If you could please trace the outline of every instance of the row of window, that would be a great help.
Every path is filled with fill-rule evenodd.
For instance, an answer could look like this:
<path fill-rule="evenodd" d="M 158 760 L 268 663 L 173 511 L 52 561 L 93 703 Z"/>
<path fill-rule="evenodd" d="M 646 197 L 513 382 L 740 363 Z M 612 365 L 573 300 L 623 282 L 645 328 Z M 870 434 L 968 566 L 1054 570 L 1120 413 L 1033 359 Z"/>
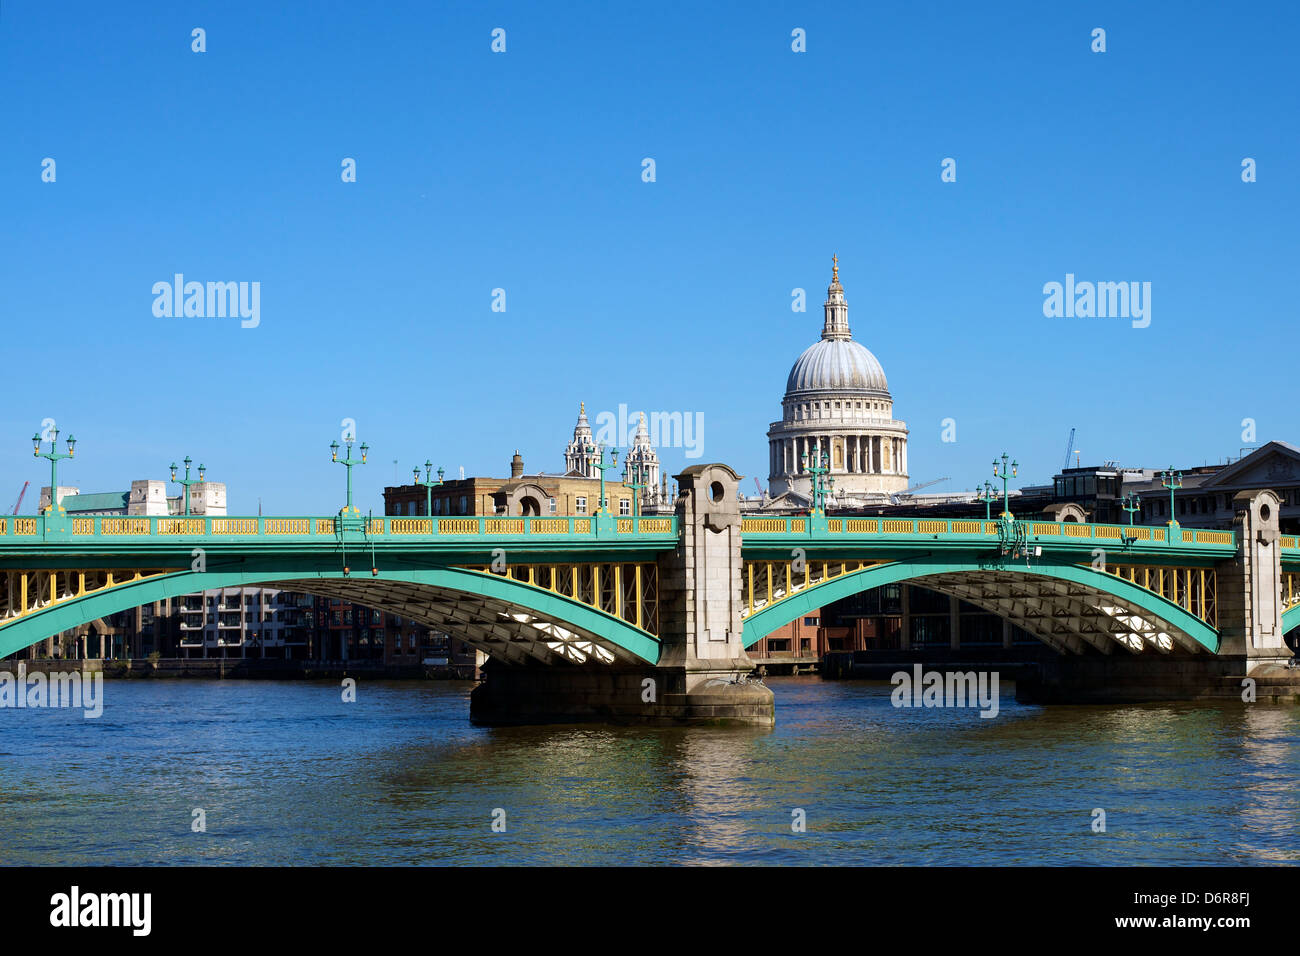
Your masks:
<path fill-rule="evenodd" d="M 876 411 L 890 413 L 885 402 L 859 401 L 854 402 L 850 401 L 829 401 L 805 403 L 795 407 L 795 420 L 804 420 L 814 418 L 830 417 L 832 409 L 837 412 L 844 410 L 859 410 Z"/>

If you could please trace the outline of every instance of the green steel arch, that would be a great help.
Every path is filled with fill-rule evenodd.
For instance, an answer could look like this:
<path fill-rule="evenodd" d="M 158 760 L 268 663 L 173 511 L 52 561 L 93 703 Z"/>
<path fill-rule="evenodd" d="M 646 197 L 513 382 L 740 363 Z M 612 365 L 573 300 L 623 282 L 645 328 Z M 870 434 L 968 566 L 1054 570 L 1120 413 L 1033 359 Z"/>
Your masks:
<path fill-rule="evenodd" d="M 837 600 L 877 587 L 900 582 L 922 583 L 919 579 L 933 575 L 986 571 L 1013 571 L 1029 577 L 1048 577 L 1084 585 L 1112 595 L 1130 607 L 1146 611 L 1166 621 L 1186 634 L 1211 653 L 1217 653 L 1219 645 L 1218 631 L 1181 607 L 1153 592 L 1111 574 L 1072 564 L 1043 564 L 1021 572 L 1013 566 L 991 568 L 984 559 L 958 560 L 914 559 L 878 565 L 832 578 L 807 588 L 748 616 L 743 623 L 743 643 L 747 649 L 776 629 Z"/>
<path fill-rule="evenodd" d="M 558 594 L 506 577 L 454 567 L 385 571 L 374 577 L 346 576 L 341 571 L 230 570 L 182 571 L 145 578 L 79 597 L 64 599 L 0 627 L 0 657 L 7 656 L 53 635 L 108 615 L 167 598 L 176 598 L 206 590 L 294 581 L 294 587 L 309 591 L 311 582 L 347 582 L 355 586 L 374 581 L 402 582 L 493 599 L 595 635 L 642 661 L 654 664 L 659 660 L 660 643 L 653 635 L 614 616 Z"/>
<path fill-rule="evenodd" d="M 1300 604 L 1297 604 L 1282 613 L 1282 630 L 1284 634 L 1291 630 L 1300 626 Z"/>

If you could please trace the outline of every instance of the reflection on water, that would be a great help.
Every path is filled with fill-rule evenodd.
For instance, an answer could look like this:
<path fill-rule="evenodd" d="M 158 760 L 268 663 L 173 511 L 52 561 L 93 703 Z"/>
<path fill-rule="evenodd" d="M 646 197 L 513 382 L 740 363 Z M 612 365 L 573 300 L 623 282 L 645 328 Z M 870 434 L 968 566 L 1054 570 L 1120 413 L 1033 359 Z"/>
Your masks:
<path fill-rule="evenodd" d="M 104 717 L 90 721 L 71 711 L 0 710 L 0 861 L 9 864 L 641 863 L 1086 864 L 1295 862 L 1300 856 L 1300 708 L 1220 703 L 1040 708 L 1004 699 L 997 719 L 981 719 L 976 710 L 893 709 L 887 684 L 773 678 L 779 718 L 775 731 L 592 727 L 485 729 L 467 724 L 469 684 L 379 682 L 362 684 L 357 704 L 343 704 L 337 683 L 115 681 L 106 684 Z M 193 809 L 206 810 L 207 833 L 190 832 Z M 1092 809 L 1106 810 L 1107 833 L 1091 832 Z M 793 809 L 807 812 L 807 833 L 791 832 Z M 494 834 L 490 824 L 495 808 L 505 810 L 507 831 Z"/>

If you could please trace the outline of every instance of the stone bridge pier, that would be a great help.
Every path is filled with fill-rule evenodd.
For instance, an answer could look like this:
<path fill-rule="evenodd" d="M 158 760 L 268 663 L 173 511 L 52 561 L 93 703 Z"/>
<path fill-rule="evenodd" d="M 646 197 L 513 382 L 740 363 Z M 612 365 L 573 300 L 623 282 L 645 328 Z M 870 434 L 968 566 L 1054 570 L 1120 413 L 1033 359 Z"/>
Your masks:
<path fill-rule="evenodd" d="M 774 723 L 773 693 L 762 684 L 748 681 L 754 667 L 743 646 L 741 610 L 742 595 L 741 518 L 738 496 L 740 476 L 724 464 L 693 465 L 675 477 L 680 491 L 674 506 L 680 532 L 677 548 L 658 557 L 660 656 L 654 664 L 508 665 L 491 660 L 485 669 L 488 677 L 471 695 L 471 719 L 476 723 L 497 725 L 599 721 L 659 724 L 705 724 L 771 727 Z"/>

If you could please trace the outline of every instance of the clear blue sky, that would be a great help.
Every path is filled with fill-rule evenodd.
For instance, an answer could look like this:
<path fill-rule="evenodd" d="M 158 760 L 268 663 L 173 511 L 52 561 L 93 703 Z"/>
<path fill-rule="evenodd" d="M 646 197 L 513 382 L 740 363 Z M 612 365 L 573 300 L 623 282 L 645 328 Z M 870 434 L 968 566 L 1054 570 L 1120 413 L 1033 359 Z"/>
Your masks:
<path fill-rule="evenodd" d="M 60 3 L 2 1 L 0 17 L 0 309 L 6 340 L 0 434 L 0 507 L 7 512 L 23 481 L 49 482 L 27 439 L 46 417 L 79 438 L 77 458 L 59 476 L 89 492 L 121 489 L 189 453 L 227 486 L 235 513 L 327 513 L 341 505 L 343 473 L 327 456 L 346 416 L 373 450 L 358 478 L 358 503 L 381 511 L 381 488 L 429 457 L 453 474 L 502 475 L 516 447 L 530 470 L 559 470 L 579 405 L 703 413 L 703 456 L 767 480 L 766 428 L 776 417 L 790 363 L 818 336 L 832 252 L 839 255 L 853 332 L 884 364 L 899 417 L 909 422 L 912 480 L 952 476 L 942 489 L 972 488 L 1004 449 L 1019 458 L 1026 481 L 1046 480 L 1061 466 L 1070 427 L 1086 462 L 1189 466 L 1239 453 L 1243 417 L 1257 420 L 1259 440 L 1298 439 L 1295 333 L 1299 173 L 1296 4 L 744 4 Z M 179 272 L 194 280 L 261 282 L 260 326 L 243 330 L 237 319 L 155 318 L 151 287 Z M 1083 280 L 1152 282 L 1152 320 L 1044 318 L 1042 286 L 1069 273 Z M 791 312 L 792 288 L 808 289 L 809 311 Z M 1242 158 L 1258 161 L 1258 183 L 1241 182 Z M 957 159 L 957 183 L 939 181 L 944 157 Z M 356 158 L 358 182 L 340 181 L 342 158 Z M 191 53 L 192 28 L 206 29 L 207 53 Z M 1093 27 L 1106 29 L 1107 53 L 1090 51 Z M 807 30 L 807 53 L 790 51 L 793 28 Z M 507 53 L 490 52 L 495 27 L 506 29 Z M 656 160 L 657 182 L 641 182 L 642 158 Z M 507 312 L 491 312 L 492 289 L 505 288 Z M 688 464 L 681 449 L 663 450 L 670 470 Z M 43 158 L 56 160 L 56 183 L 41 182 Z M 958 441 L 941 442 L 942 419 L 952 417 Z"/>

